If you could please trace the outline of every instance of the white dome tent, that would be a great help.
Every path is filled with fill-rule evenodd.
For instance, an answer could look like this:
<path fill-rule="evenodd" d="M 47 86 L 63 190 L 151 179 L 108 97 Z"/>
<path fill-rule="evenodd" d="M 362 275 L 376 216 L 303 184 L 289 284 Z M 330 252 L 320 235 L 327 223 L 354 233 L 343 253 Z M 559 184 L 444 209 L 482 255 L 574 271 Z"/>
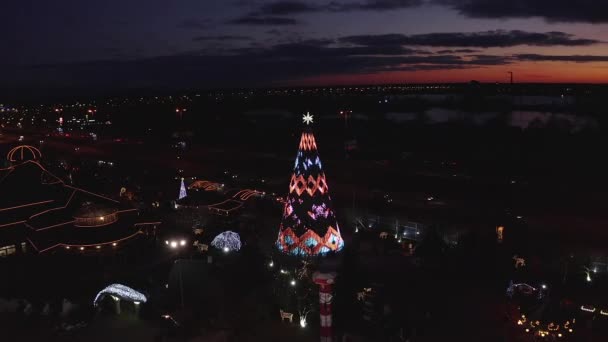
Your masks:
<path fill-rule="evenodd" d="M 136 310 L 138 310 L 140 304 L 148 301 L 145 295 L 131 288 L 124 285 L 118 284 L 111 284 L 99 292 L 96 296 L 93 303 L 95 307 L 97 307 L 101 299 L 107 295 L 111 297 L 114 301 L 116 305 L 116 311 L 119 315 L 121 311 L 120 306 L 120 301 L 122 300 L 134 303 L 136 307 Z"/>
<path fill-rule="evenodd" d="M 236 251 L 240 250 L 241 246 L 240 236 L 236 233 L 231 231 L 226 231 L 221 233 L 215 237 L 211 243 L 212 246 L 221 250 L 225 252 L 229 252 Z"/>

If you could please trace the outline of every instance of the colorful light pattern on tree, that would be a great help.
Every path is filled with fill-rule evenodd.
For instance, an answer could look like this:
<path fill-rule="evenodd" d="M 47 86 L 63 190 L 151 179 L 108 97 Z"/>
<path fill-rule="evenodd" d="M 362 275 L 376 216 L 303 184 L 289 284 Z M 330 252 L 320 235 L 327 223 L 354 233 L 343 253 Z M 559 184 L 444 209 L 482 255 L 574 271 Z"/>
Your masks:
<path fill-rule="evenodd" d="M 302 134 L 289 187 L 289 191 L 285 205 L 278 238 L 276 244 L 279 250 L 285 253 L 300 256 L 315 256 L 340 251 L 344 245 L 332 207 L 325 175 L 320 160 L 314 135 L 310 130 L 306 130 Z"/>
<path fill-rule="evenodd" d="M 118 284 L 111 284 L 105 288 L 97 294 L 94 300 L 94 306 L 97 306 L 98 300 L 104 295 L 111 295 L 127 301 L 144 303 L 148 300 L 145 295 L 131 288 L 124 285 Z"/>
<path fill-rule="evenodd" d="M 218 235 L 212 240 L 211 245 L 219 249 L 226 251 L 236 251 L 240 250 L 241 246 L 240 236 L 236 233 L 231 231 L 226 231 Z"/>

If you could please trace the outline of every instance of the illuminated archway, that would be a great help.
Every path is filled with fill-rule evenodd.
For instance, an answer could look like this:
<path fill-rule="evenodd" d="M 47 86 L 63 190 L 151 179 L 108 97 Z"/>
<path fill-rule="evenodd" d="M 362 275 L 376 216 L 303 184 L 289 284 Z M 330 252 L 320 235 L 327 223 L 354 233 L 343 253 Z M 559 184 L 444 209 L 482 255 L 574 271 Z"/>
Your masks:
<path fill-rule="evenodd" d="M 114 299 L 117 301 L 120 300 L 124 300 L 132 302 L 136 304 L 144 303 L 148 300 L 145 295 L 131 288 L 124 285 L 118 284 L 111 284 L 99 292 L 96 296 L 93 303 L 96 307 L 100 299 L 106 295 L 110 295 Z"/>

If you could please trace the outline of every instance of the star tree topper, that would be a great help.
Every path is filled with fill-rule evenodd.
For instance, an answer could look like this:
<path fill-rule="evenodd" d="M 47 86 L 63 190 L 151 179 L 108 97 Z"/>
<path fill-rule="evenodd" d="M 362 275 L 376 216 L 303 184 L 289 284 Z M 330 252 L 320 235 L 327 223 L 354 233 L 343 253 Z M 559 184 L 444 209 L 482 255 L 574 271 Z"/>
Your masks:
<path fill-rule="evenodd" d="M 308 125 L 312 123 L 313 123 L 313 117 L 308 111 L 303 117 L 303 122 Z"/>

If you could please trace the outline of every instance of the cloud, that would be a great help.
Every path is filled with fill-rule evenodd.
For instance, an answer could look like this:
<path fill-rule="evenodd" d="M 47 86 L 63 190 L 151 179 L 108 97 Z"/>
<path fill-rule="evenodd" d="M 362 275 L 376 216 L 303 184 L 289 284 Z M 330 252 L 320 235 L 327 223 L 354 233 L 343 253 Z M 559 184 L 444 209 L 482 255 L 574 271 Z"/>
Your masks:
<path fill-rule="evenodd" d="M 608 62 L 608 56 L 596 55 L 553 55 L 531 54 L 518 54 L 514 56 L 514 57 L 522 61 L 541 61 L 564 62 L 575 62 L 579 63 L 590 62 Z"/>
<path fill-rule="evenodd" d="M 449 49 L 445 50 L 440 50 L 436 52 L 439 54 L 445 54 L 464 53 L 475 53 L 479 52 L 479 50 L 469 49 Z"/>
<path fill-rule="evenodd" d="M 286 15 L 303 13 L 310 12 L 322 11 L 324 7 L 320 6 L 313 5 L 309 3 L 298 1 L 278 1 L 276 2 L 270 3 L 262 5 L 259 9 L 259 13 L 266 15 Z"/>
<path fill-rule="evenodd" d="M 602 0 L 579 0 L 575 1 L 571 0 L 429 0 L 437 4 L 446 5 L 456 10 L 463 15 L 476 18 L 522 18 L 539 17 L 554 22 L 574 22 L 597 23 L 608 23 L 608 1 Z"/>
<path fill-rule="evenodd" d="M 394 34 L 373 36 L 352 36 L 335 39 L 297 39 L 272 45 L 265 44 L 242 47 L 224 47 L 220 49 L 204 49 L 162 57 L 59 65 L 44 65 L 12 71 L 7 79 L 15 79 L 17 84 L 34 79 L 41 81 L 37 84 L 91 87 L 110 89 L 124 89 L 128 87 L 162 87 L 178 85 L 182 87 L 226 87 L 235 85 L 248 86 L 283 84 L 313 77 L 336 75 L 356 75 L 393 72 L 470 69 L 494 66 L 504 66 L 523 61 L 596 62 L 608 62 L 608 56 L 580 55 L 551 55 L 529 54 L 501 55 L 483 54 L 477 49 L 464 48 L 444 49 L 432 54 L 414 48 L 412 42 L 434 46 L 443 43 L 445 33 L 438 38 L 432 34 L 408 36 Z M 543 39 L 535 38 L 536 34 L 517 31 L 489 31 L 480 33 L 451 33 L 461 40 L 459 44 L 489 46 L 506 46 L 523 43 L 542 45 L 559 42 L 583 44 L 571 36 L 556 32 L 540 34 Z M 206 35 L 194 38 L 199 41 L 250 40 L 248 36 L 226 35 Z M 496 33 L 501 37 L 506 35 L 511 38 L 494 40 Z"/>
<path fill-rule="evenodd" d="M 330 1 L 323 4 L 312 4 L 309 2 L 293 0 L 286 0 L 282 1 L 277 1 L 261 5 L 255 13 L 263 15 L 293 15 L 312 12 L 338 12 L 361 11 L 383 11 L 396 10 L 406 8 L 416 7 L 424 4 L 425 0 L 383 0 L 347 1 Z"/>
<path fill-rule="evenodd" d="M 283 17 L 267 16 L 247 15 L 242 17 L 235 19 L 229 22 L 231 24 L 240 25 L 263 26 L 280 26 L 295 25 L 299 22 L 292 18 Z"/>
<path fill-rule="evenodd" d="M 219 40 L 224 41 L 243 41 L 252 40 L 252 37 L 235 35 L 219 35 L 217 36 L 198 36 L 191 39 L 194 41 L 215 41 Z"/>
<path fill-rule="evenodd" d="M 63 82 L 69 85 L 78 84 L 84 86 L 93 84 L 99 87 L 111 87 L 124 88 L 126 84 L 132 87 L 156 87 L 177 84 L 184 87 L 194 87 L 211 86 L 215 87 L 232 86 L 236 83 L 249 86 L 258 85 L 265 85 L 324 75 L 365 74 L 390 71 L 400 71 L 478 68 L 493 65 L 505 65 L 512 62 L 512 58 L 499 56 L 417 55 L 415 50 L 384 51 L 377 47 L 345 47 L 335 46 L 323 40 L 312 40 L 298 43 L 280 44 L 269 47 L 253 47 L 233 49 L 224 53 L 215 52 L 201 55 L 196 52 L 171 56 L 124 61 L 105 61 L 86 63 L 59 65 L 43 65 L 21 71 L 25 77 L 30 74 L 48 78 L 48 82 Z"/>
<path fill-rule="evenodd" d="M 209 28 L 211 25 L 211 21 L 208 19 L 202 19 L 191 18 L 181 21 L 183 22 L 178 23 L 177 27 L 182 29 L 186 29 L 201 30 Z"/>
<path fill-rule="evenodd" d="M 468 69 L 472 67 L 470 65 L 456 64 L 417 64 L 413 65 L 410 65 L 391 67 L 385 69 L 384 71 L 393 71 L 391 72 L 400 71 L 410 71 L 408 72 L 417 71 L 422 71 L 445 70 L 455 70 Z"/>
<path fill-rule="evenodd" d="M 276 29 L 272 29 L 267 31 L 264 33 L 271 35 L 279 36 L 284 34 L 285 32 L 281 30 Z"/>
<path fill-rule="evenodd" d="M 426 51 L 422 51 L 397 45 L 377 46 L 335 46 L 335 40 L 331 39 L 310 39 L 306 40 L 299 40 L 291 42 L 282 43 L 266 48 L 243 48 L 232 50 L 239 54 L 253 54 L 267 58 L 333 58 L 347 58 L 357 56 L 398 56 L 422 54 L 426 54 Z"/>
<path fill-rule="evenodd" d="M 347 4 L 343 5 L 345 10 L 360 10 L 381 11 L 385 11 L 392 10 L 415 7 L 419 6 L 424 4 L 424 0 L 370 0 L 359 3 Z"/>
<path fill-rule="evenodd" d="M 485 55 L 470 55 L 472 56 L 467 56 L 467 58 L 472 58 L 472 59 L 476 65 L 499 65 L 508 64 L 512 62 L 513 62 L 513 58 L 510 56 Z"/>
<path fill-rule="evenodd" d="M 347 36 L 340 39 L 341 42 L 367 46 L 380 45 L 406 45 L 421 46 L 444 47 L 476 47 L 480 48 L 501 47 L 510 47 L 520 45 L 545 46 L 586 46 L 601 43 L 599 40 L 574 38 L 571 34 L 560 32 L 549 32 L 543 33 L 529 32 L 517 30 L 508 31 L 500 30 L 468 33 L 435 33 L 411 35 L 396 34 Z"/>

